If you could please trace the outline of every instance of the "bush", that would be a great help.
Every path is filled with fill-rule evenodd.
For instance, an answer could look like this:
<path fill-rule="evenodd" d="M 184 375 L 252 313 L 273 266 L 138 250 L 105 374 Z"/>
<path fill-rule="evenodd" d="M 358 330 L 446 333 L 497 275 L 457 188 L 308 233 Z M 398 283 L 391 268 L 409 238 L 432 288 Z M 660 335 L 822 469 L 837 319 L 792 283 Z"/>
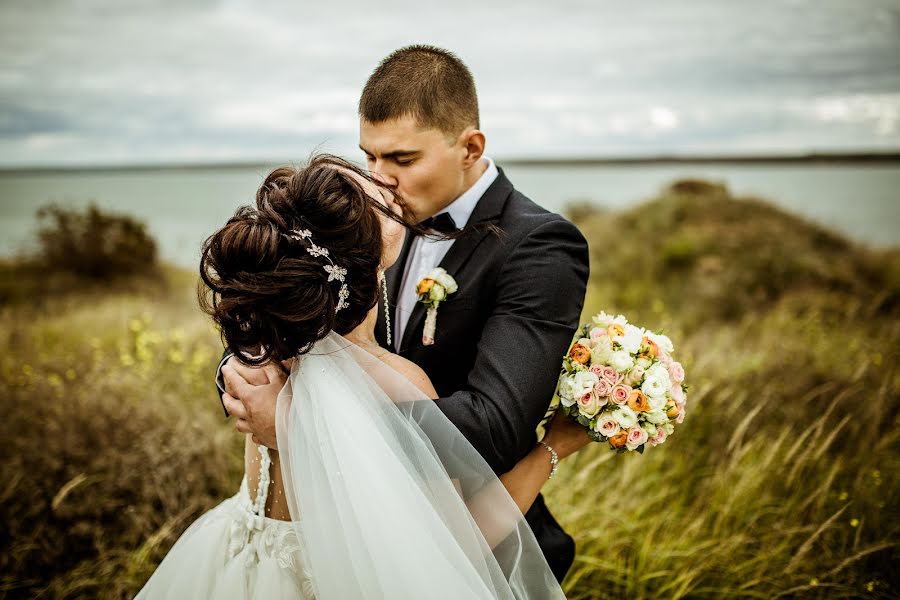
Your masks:
<path fill-rule="evenodd" d="M 41 224 L 38 234 L 40 246 L 38 258 L 40 265 L 50 271 L 65 271 L 80 276 L 95 279 L 106 279 L 142 273 L 155 268 L 157 259 L 157 244 L 147 231 L 145 224 L 129 216 L 113 214 L 102 211 L 94 205 L 90 205 L 85 211 L 54 206 L 43 207 L 36 213 Z"/>

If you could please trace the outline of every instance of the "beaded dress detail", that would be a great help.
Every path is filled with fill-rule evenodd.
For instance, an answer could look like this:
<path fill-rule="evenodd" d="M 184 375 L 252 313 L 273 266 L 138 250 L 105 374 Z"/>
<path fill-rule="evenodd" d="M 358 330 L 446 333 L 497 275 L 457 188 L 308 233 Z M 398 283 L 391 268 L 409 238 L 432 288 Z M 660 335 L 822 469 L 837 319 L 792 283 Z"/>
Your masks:
<path fill-rule="evenodd" d="M 315 600 L 315 593 L 302 540 L 302 529 L 300 521 L 277 520 L 266 516 L 266 506 L 272 481 L 271 474 L 272 461 L 268 449 L 261 445 L 257 447 L 260 469 L 255 498 L 251 498 L 246 472 L 238 493 L 204 514 L 184 532 L 136 598 L 225 598 L 229 599 L 274 598 L 298 598 L 302 600 Z"/>

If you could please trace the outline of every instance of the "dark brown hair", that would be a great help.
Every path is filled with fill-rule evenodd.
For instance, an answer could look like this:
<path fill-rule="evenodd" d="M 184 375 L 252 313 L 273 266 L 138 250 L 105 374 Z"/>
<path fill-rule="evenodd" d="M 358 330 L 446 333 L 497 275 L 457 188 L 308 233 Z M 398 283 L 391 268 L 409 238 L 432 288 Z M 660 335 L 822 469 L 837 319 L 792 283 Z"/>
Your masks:
<path fill-rule="evenodd" d="M 359 103 L 359 115 L 368 122 L 379 123 L 408 115 L 414 117 L 420 127 L 435 128 L 445 133 L 455 136 L 469 126 L 479 127 L 479 111 L 474 79 L 465 64 L 451 52 L 430 45 L 411 45 L 394 51 L 381 62 L 366 82 Z"/>
<path fill-rule="evenodd" d="M 329 155 L 317 155 L 303 167 L 281 167 L 270 172 L 256 194 L 256 206 L 242 206 L 227 223 L 204 242 L 200 266 L 201 286 L 199 292 L 200 306 L 219 326 L 225 347 L 247 364 L 257 366 L 270 361 L 281 361 L 304 353 L 331 330 L 343 335 L 357 327 L 377 301 L 377 276 L 382 254 L 381 214 L 410 227 L 402 218 L 368 195 L 352 172 L 375 183 L 368 174 L 345 160 Z M 326 249 L 336 265 L 347 269 L 348 307 L 336 312 L 340 281 L 329 281 L 325 266 L 331 264 L 325 257 L 308 254 L 309 242 L 292 239 L 287 235 L 293 229 L 309 229 L 313 243 Z"/>

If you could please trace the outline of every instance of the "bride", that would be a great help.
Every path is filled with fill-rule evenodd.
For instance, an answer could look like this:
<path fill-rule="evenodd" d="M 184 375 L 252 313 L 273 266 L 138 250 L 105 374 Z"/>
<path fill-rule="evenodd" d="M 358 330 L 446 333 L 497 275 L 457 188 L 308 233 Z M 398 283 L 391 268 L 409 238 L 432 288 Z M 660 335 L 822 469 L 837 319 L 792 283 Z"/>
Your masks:
<path fill-rule="evenodd" d="M 309 599 L 392 598 L 564 598 L 523 515 L 556 468 L 557 448 L 576 449 L 590 441 L 580 428 L 556 418 L 545 437 L 510 472 L 498 477 L 437 406 L 435 390 L 420 367 L 378 346 L 373 336 L 383 273 L 399 256 L 406 228 L 426 233 L 403 219 L 402 201 L 358 168 L 336 157 L 319 155 L 303 168 L 280 168 L 270 173 L 257 192 L 256 207 L 243 207 L 205 243 L 201 263 L 202 305 L 220 328 L 227 347 L 249 365 L 281 370 L 288 376 L 276 406 L 277 453 L 246 439 L 245 474 L 238 493 L 203 515 L 182 534 L 137 598 L 296 598 Z"/>

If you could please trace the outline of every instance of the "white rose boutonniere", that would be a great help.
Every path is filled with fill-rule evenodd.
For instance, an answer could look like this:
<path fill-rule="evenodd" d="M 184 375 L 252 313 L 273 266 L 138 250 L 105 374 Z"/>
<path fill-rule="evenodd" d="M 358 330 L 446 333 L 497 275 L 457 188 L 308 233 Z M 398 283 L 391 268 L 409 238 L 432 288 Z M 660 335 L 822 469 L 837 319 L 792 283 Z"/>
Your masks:
<path fill-rule="evenodd" d="M 456 292 L 458 288 L 456 281 L 443 268 L 437 267 L 431 271 L 417 283 L 418 301 L 424 303 L 427 307 L 426 319 L 422 339 L 423 345 L 433 345 L 436 328 L 437 310 L 439 304 L 447 299 L 449 295 Z"/>

